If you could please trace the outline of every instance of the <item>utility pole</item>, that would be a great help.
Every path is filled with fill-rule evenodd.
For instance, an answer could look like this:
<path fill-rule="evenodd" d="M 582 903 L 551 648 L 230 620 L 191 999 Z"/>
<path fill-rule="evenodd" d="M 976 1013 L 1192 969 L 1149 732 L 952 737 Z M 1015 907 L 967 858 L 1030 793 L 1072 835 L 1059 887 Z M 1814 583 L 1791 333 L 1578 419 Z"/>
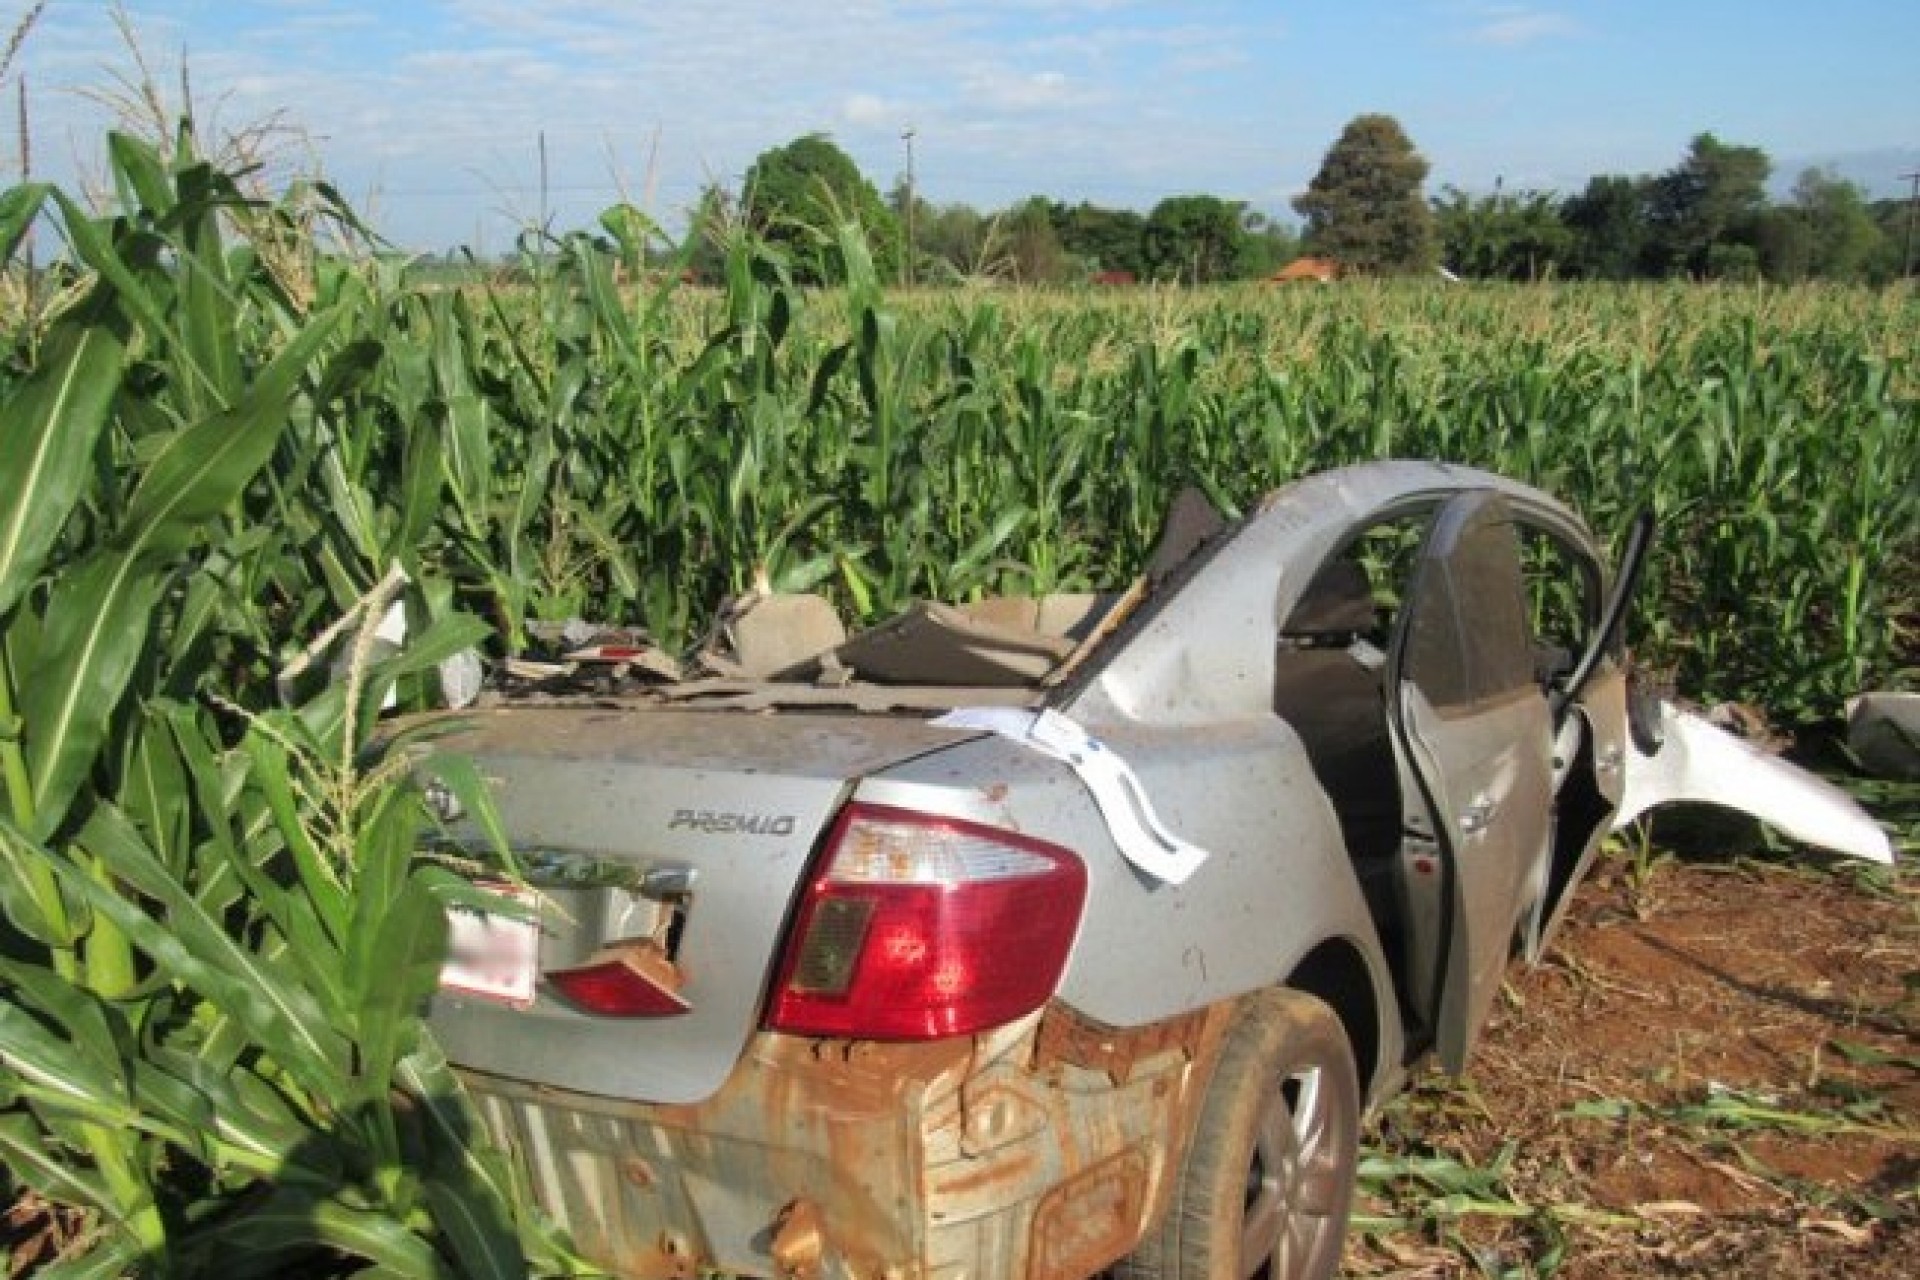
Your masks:
<path fill-rule="evenodd" d="M 539 194 L 539 229 L 543 237 L 549 229 L 549 176 L 547 143 L 544 129 L 538 132 Z"/>
<path fill-rule="evenodd" d="M 910 287 L 914 284 L 915 240 L 915 205 L 916 201 L 914 173 L 913 142 L 917 130 L 910 125 L 900 134 L 906 148 L 906 207 L 905 212 L 906 252 L 901 274 L 902 282 Z"/>
<path fill-rule="evenodd" d="M 27 77 L 23 72 L 18 79 L 17 122 L 19 151 L 20 181 L 23 186 L 31 182 L 33 177 L 33 164 L 29 116 Z M 24 233 L 23 242 L 26 289 L 26 308 L 28 316 L 37 321 L 39 314 L 38 307 L 39 281 L 36 257 L 36 238 L 34 223 L 29 223 Z M 29 20 L 37 16 L 38 10 L 29 15 Z"/>
<path fill-rule="evenodd" d="M 1909 213 L 1906 230 L 1903 257 L 1903 278 L 1910 278 L 1914 272 L 1914 256 L 1916 215 L 1920 215 L 1920 170 L 1899 175 L 1901 180 L 1910 181 Z"/>

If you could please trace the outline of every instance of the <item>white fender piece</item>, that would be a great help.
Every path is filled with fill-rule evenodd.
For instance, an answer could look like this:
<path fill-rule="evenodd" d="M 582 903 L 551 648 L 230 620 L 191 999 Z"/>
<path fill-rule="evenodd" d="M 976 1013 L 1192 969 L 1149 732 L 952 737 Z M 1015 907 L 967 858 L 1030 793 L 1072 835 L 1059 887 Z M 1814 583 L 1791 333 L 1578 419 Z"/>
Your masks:
<path fill-rule="evenodd" d="M 1613 822 L 1616 830 L 1657 805 L 1688 802 L 1717 805 L 1745 813 L 1804 843 L 1890 866 L 1895 856 L 1885 831 L 1845 792 L 1822 779 L 1664 701 L 1658 713 L 1664 741 L 1656 752 L 1648 756 L 1631 744 L 1626 754 L 1625 795 Z"/>

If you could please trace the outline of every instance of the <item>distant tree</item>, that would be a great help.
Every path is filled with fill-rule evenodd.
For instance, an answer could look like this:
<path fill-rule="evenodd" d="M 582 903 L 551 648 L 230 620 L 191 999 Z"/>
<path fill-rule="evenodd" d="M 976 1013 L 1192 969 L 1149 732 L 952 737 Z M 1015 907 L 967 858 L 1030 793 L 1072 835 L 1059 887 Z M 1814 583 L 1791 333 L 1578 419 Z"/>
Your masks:
<path fill-rule="evenodd" d="M 1036 284 L 1060 283 L 1070 277 L 1069 256 L 1054 229 L 1048 199 L 1036 195 L 1016 205 L 1000 216 L 1000 231 L 1006 246 L 1006 257 L 1011 274 L 1019 283 Z"/>
<path fill-rule="evenodd" d="M 1244 205 L 1209 195 L 1186 195 L 1163 199 L 1145 220 L 1143 255 L 1148 272 L 1156 278 L 1201 285 L 1233 278 L 1239 266 L 1245 234 L 1242 224 Z"/>
<path fill-rule="evenodd" d="M 1597 175 L 1590 178 L 1584 190 L 1563 203 L 1560 217 L 1571 234 L 1568 265 L 1573 273 L 1591 279 L 1628 279 L 1642 271 L 1649 231 L 1647 218 L 1648 180 L 1621 175 Z"/>
<path fill-rule="evenodd" d="M 709 183 L 704 188 L 689 217 L 687 233 L 688 268 L 698 280 L 709 283 L 717 281 L 723 275 L 727 247 L 732 237 L 744 229 L 738 204 L 726 189 L 718 183 Z"/>
<path fill-rule="evenodd" d="M 1806 225 L 1812 247 L 1810 273 L 1821 278 L 1845 281 L 1866 279 L 1876 258 L 1883 252 L 1884 233 L 1874 219 L 1862 188 L 1831 173 L 1809 168 L 1801 173 L 1792 191 L 1790 208 Z"/>
<path fill-rule="evenodd" d="M 861 228 L 882 280 L 891 281 L 897 274 L 901 242 L 897 221 L 873 184 L 862 175 L 852 160 L 826 134 L 812 133 L 760 154 L 746 175 L 744 189 L 749 221 L 758 233 L 787 252 L 795 278 L 806 283 L 822 283 L 845 278 L 839 243 L 839 228 L 850 222 Z"/>
<path fill-rule="evenodd" d="M 978 279 L 1004 274 L 1006 266 L 998 219 L 983 213 L 964 203 L 954 203 L 938 207 L 919 224 L 923 229 L 919 234 L 924 255 L 938 267 L 938 273 L 927 278 Z"/>
<path fill-rule="evenodd" d="M 1813 274 L 1816 251 L 1814 234 L 1808 220 L 1801 211 L 1789 205 L 1775 205 L 1764 210 L 1756 221 L 1754 242 L 1760 273 L 1768 280 L 1781 283 L 1792 283 L 1807 279 Z"/>
<path fill-rule="evenodd" d="M 1725 240 L 1716 242 L 1709 246 L 1704 273 L 1710 279 L 1738 282 L 1751 282 L 1759 280 L 1762 275 L 1760 256 L 1757 243 L 1759 222 L 1766 215 L 1764 210 L 1747 224 L 1747 238 L 1742 240 Z"/>
<path fill-rule="evenodd" d="M 1292 205 L 1307 221 L 1306 242 L 1314 252 L 1334 258 L 1349 269 L 1385 273 L 1427 272 L 1435 264 L 1437 246 L 1432 212 L 1421 193 L 1429 167 L 1393 116 L 1367 113 L 1352 120 L 1329 149 L 1307 192 L 1296 198 Z"/>
<path fill-rule="evenodd" d="M 1914 208 L 1909 198 L 1903 198 L 1875 200 L 1869 207 L 1869 212 L 1881 234 L 1881 243 L 1867 263 L 1867 277 L 1871 282 L 1882 283 L 1900 278 L 1909 268 L 1907 257 L 1910 236 L 1916 253 L 1920 255 L 1920 225 L 1916 224 Z M 1912 266 L 1920 269 L 1920 260 Z"/>
<path fill-rule="evenodd" d="M 1080 261 L 1081 270 L 1089 276 L 1101 273 L 1122 272 L 1138 277 L 1146 277 L 1145 240 L 1146 219 L 1136 211 L 1103 207 L 1083 202 L 1071 207 L 1058 203 L 1049 204 L 1049 214 L 1057 237 L 1065 250 Z"/>
<path fill-rule="evenodd" d="M 1561 273 L 1570 257 L 1575 237 L 1562 219 L 1560 202 L 1548 193 L 1529 191 L 1510 196 L 1500 191 L 1477 198 L 1449 185 L 1433 203 L 1443 262 L 1456 273 L 1473 278 L 1535 280 Z"/>
<path fill-rule="evenodd" d="M 1259 211 L 1248 209 L 1241 214 L 1244 235 L 1234 275 L 1242 279 L 1265 279 L 1300 255 L 1301 238 L 1289 223 L 1274 219 Z"/>
<path fill-rule="evenodd" d="M 1673 169 L 1653 180 L 1648 192 L 1650 265 L 1657 274 L 1718 275 L 1730 270 L 1742 273 L 1757 265 L 1756 243 L 1760 216 L 1768 205 L 1764 187 L 1772 166 L 1764 151 L 1756 147 L 1724 144 L 1709 132 L 1694 137 L 1685 158 Z"/>

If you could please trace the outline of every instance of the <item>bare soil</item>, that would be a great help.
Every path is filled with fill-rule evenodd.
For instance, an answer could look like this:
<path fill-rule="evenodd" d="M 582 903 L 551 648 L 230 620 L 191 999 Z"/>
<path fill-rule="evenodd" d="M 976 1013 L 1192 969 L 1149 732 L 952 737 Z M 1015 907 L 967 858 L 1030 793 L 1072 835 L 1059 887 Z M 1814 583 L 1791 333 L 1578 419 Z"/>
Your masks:
<path fill-rule="evenodd" d="M 1920 871 L 1910 857 L 1896 873 L 1771 859 L 1701 860 L 1613 855 L 1581 889 L 1572 918 L 1539 968 L 1517 967 L 1462 1082 L 1427 1079 L 1375 1123 L 1373 1176 L 1364 1177 L 1345 1273 L 1364 1277 L 1561 1276 L 1585 1279 L 1692 1275 L 1902 1277 L 1920 1276 Z"/>

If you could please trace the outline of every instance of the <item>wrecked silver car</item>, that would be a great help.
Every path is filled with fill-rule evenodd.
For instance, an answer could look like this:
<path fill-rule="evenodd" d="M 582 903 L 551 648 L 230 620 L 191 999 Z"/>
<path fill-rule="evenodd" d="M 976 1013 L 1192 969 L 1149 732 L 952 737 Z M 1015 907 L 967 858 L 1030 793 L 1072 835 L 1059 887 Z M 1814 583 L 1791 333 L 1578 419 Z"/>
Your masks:
<path fill-rule="evenodd" d="M 491 780 L 521 876 L 500 889 L 526 909 L 460 917 L 433 1022 L 497 1137 L 523 1157 L 540 1200 L 587 1254 L 626 1276 L 1001 1277 L 1332 1275 L 1342 1246 L 1363 1118 L 1425 1054 L 1462 1066 L 1515 951 L 1537 957 L 1609 829 L 1654 802 L 1750 803 L 1807 840 L 1888 861 L 1885 836 L 1842 794 L 1660 703 L 1631 711 L 1619 631 L 1647 529 L 1611 575 L 1580 519 L 1544 494 L 1483 472 L 1426 463 L 1381 463 L 1331 472 L 1285 487 L 1232 527 L 1175 529 L 1142 581 L 1117 594 L 930 605 L 851 637 L 822 600 L 768 596 L 735 610 L 704 677 L 643 679 L 621 694 L 532 696 L 480 707 L 453 741 Z"/>

